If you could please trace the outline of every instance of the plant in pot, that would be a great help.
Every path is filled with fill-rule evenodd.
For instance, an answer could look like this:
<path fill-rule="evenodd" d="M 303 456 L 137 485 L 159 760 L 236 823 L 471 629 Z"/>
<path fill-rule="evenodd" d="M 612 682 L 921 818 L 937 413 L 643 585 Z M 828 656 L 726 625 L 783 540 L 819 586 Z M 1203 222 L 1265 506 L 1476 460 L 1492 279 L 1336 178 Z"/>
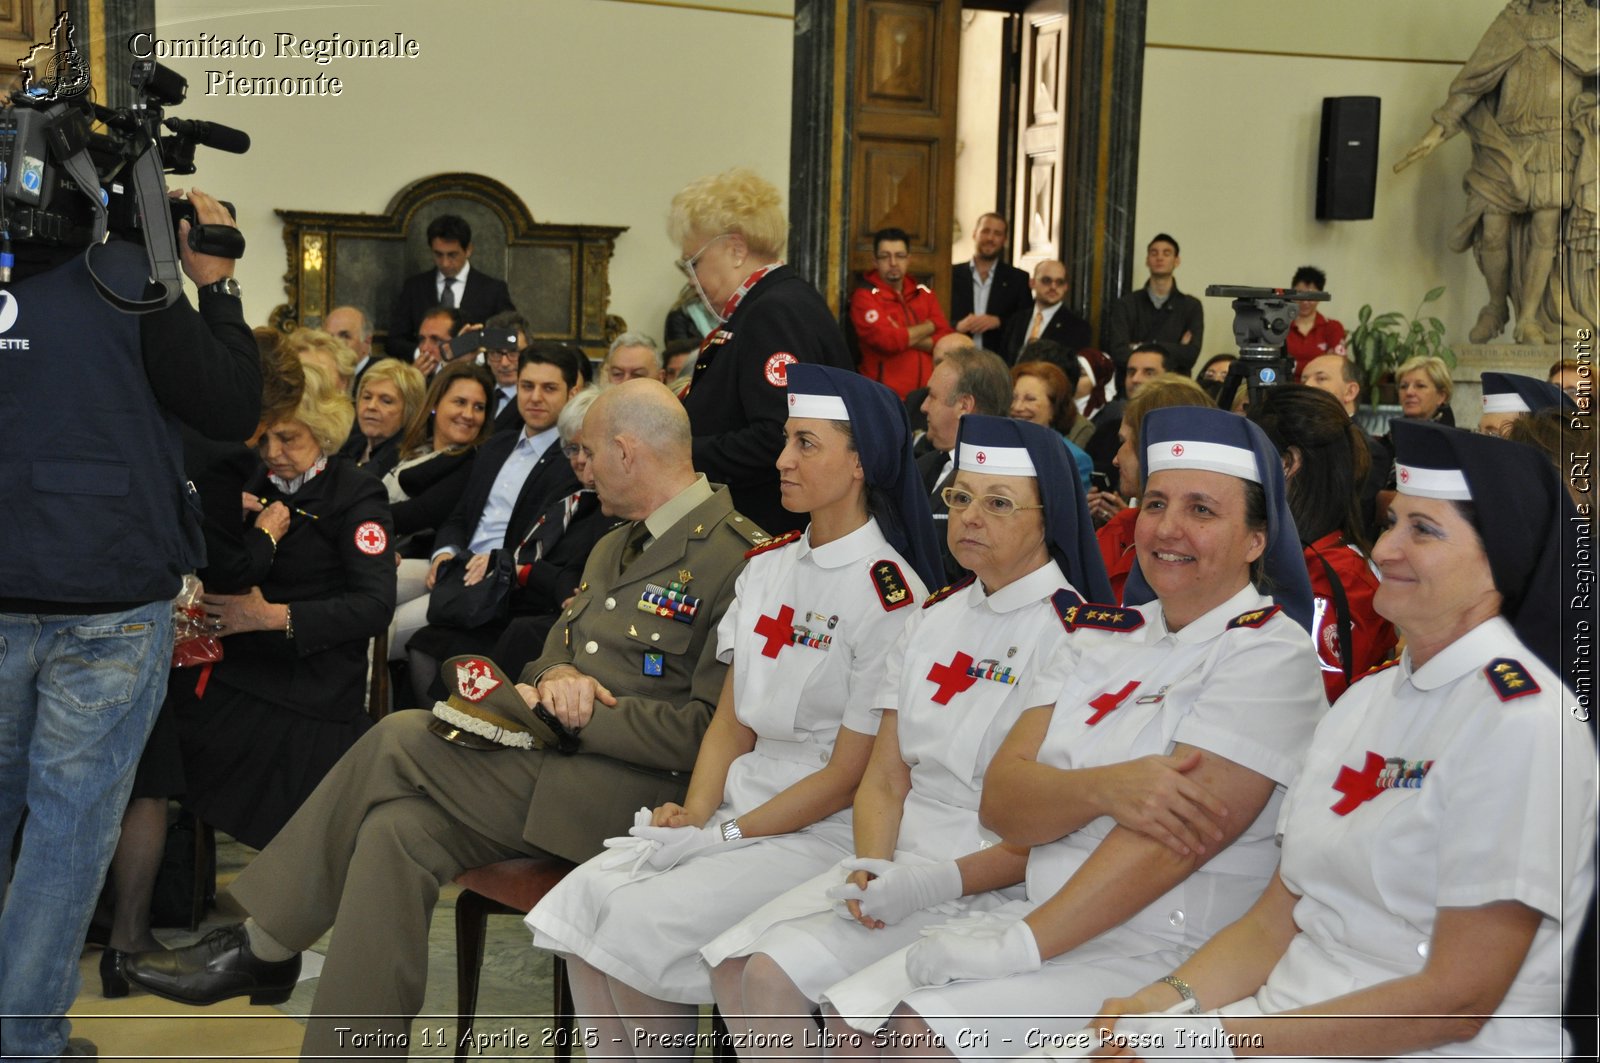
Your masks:
<path fill-rule="evenodd" d="M 1419 317 L 1424 306 L 1439 299 L 1446 289 L 1443 285 L 1427 291 L 1409 318 L 1396 311 L 1375 315 L 1371 303 L 1361 306 L 1357 326 L 1346 336 L 1345 347 L 1361 378 L 1363 394 L 1373 406 L 1398 402 L 1393 374 L 1399 365 L 1416 356 L 1437 356 L 1453 369 L 1457 360 L 1452 349 L 1444 343 L 1445 326 L 1438 317 Z"/>

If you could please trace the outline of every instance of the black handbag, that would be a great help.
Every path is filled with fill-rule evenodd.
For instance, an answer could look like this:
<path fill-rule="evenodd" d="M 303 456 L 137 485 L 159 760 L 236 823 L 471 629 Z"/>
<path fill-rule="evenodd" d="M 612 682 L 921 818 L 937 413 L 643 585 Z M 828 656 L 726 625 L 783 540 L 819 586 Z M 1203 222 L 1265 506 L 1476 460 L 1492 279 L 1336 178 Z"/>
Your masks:
<path fill-rule="evenodd" d="M 471 557 L 464 552 L 454 555 L 441 566 L 434 587 L 429 596 L 427 618 L 428 624 L 463 629 L 473 629 L 508 616 L 513 577 L 513 559 L 510 551 L 501 549 L 490 552 L 488 566 L 483 580 L 471 586 L 464 584 L 464 574 Z"/>

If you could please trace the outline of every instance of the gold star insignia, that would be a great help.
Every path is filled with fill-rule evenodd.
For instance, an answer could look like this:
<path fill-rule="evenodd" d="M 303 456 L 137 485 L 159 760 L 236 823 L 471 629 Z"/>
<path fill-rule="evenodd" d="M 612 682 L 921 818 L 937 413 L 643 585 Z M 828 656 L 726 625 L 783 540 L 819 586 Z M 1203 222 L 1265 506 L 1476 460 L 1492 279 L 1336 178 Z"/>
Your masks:
<path fill-rule="evenodd" d="M 630 623 L 630 625 L 628 633 L 630 637 L 637 637 L 637 632 L 636 627 Z"/>
<path fill-rule="evenodd" d="M 678 582 L 682 584 L 687 585 L 693 578 L 691 571 L 687 569 L 683 569 L 678 571 Z"/>
<path fill-rule="evenodd" d="M 698 535 L 703 534 L 704 528 L 704 524 L 697 524 L 692 533 Z"/>

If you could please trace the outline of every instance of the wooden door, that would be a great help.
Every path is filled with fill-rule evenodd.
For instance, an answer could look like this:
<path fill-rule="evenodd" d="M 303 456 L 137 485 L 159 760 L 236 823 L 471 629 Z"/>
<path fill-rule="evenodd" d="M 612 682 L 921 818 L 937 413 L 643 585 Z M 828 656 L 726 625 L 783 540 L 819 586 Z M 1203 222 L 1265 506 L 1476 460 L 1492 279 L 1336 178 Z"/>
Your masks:
<path fill-rule="evenodd" d="M 1012 261 L 1029 273 L 1040 260 L 1061 258 L 1064 151 L 1067 120 L 1067 72 L 1068 24 L 1065 0 L 1035 0 L 1023 15 L 1021 52 L 1022 74 L 1019 99 L 1016 177 L 1016 206 L 1020 221 L 1012 226 Z"/>
<path fill-rule="evenodd" d="M 871 234 L 882 228 L 899 227 L 910 235 L 911 272 L 935 289 L 942 306 L 948 309 L 954 192 L 960 0 L 861 0 L 855 11 L 854 39 L 856 76 L 848 128 L 852 136 L 848 267 L 853 276 L 874 268 Z"/>

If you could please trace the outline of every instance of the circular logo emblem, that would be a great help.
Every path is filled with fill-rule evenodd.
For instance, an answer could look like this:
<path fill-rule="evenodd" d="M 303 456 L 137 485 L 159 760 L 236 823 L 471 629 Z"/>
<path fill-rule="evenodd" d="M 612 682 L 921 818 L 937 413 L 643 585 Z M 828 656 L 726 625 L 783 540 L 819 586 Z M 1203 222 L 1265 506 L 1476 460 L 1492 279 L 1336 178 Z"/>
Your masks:
<path fill-rule="evenodd" d="M 877 309 L 868 309 L 864 316 L 867 323 L 871 324 L 879 320 L 880 314 Z"/>
<path fill-rule="evenodd" d="M 797 358 L 789 352 L 780 351 L 770 356 L 767 360 L 764 367 L 764 374 L 768 383 L 775 387 L 786 387 L 786 379 L 787 367 L 798 362 Z"/>
<path fill-rule="evenodd" d="M 13 294 L 7 291 L 0 291 L 0 333 L 4 333 L 10 330 L 17 320 L 18 314 L 18 306 L 16 298 Z"/>
<path fill-rule="evenodd" d="M 1269 384 L 1276 380 L 1276 371 L 1269 367 L 1263 367 L 1259 373 L 1259 378 L 1261 382 Z"/>
<path fill-rule="evenodd" d="M 1398 476 L 1400 481 L 1404 483 L 1409 481 L 1410 475 L 1408 469 L 1402 467 L 1399 472 Z"/>
<path fill-rule="evenodd" d="M 788 402 L 789 406 L 793 407 L 797 401 L 797 397 L 792 394 L 788 396 Z"/>
<path fill-rule="evenodd" d="M 1171 446 L 1170 451 L 1171 455 L 1175 457 L 1181 457 L 1185 450 L 1185 449 L 1181 443 L 1176 443 Z"/>
<path fill-rule="evenodd" d="M 354 540 L 356 546 L 362 553 L 373 556 L 382 554 L 387 547 L 387 535 L 383 527 L 378 522 L 368 521 L 361 524 L 355 531 Z"/>
<path fill-rule="evenodd" d="M 981 465 L 986 462 L 986 456 L 985 452 L 979 451 L 976 455 L 976 462 Z"/>

